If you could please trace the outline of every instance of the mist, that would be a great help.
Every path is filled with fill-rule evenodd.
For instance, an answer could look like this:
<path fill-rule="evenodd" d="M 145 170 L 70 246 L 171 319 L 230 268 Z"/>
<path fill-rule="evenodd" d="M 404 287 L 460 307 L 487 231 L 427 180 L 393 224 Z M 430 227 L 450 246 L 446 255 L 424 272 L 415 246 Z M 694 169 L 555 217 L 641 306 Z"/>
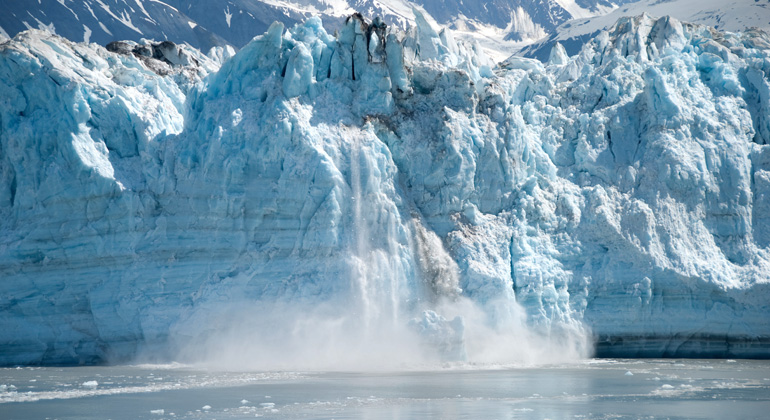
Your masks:
<path fill-rule="evenodd" d="M 339 299 L 318 304 L 279 302 L 259 302 L 237 304 L 208 319 L 207 325 L 195 325 L 199 334 L 194 337 L 178 337 L 177 361 L 215 369 L 228 370 L 359 371 L 426 370 L 452 368 L 490 368 L 510 366 L 532 366 L 573 361 L 589 356 L 591 351 L 587 334 L 580 329 L 553 331 L 547 336 L 528 327 L 523 309 L 516 304 L 509 306 L 498 305 L 496 317 L 505 312 L 506 319 L 491 323 L 490 307 L 484 308 L 464 297 L 439 302 L 433 309 L 416 310 L 395 319 L 388 317 L 368 321 L 357 311 L 345 311 L 355 305 Z"/>

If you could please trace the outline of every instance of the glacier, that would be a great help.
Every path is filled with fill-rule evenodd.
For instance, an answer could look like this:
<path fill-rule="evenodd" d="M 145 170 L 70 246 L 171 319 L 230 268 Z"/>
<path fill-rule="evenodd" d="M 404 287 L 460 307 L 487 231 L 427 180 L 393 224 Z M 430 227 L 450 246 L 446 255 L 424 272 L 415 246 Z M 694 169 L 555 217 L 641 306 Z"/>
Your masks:
<path fill-rule="evenodd" d="M 25 31 L 0 45 L 0 365 L 120 362 L 136 357 L 191 358 L 202 355 L 248 363 L 319 360 L 324 367 L 340 356 L 369 367 L 386 359 L 497 362 L 542 360 L 542 355 L 768 357 L 770 345 L 770 37 L 759 29 L 736 33 L 646 15 L 623 19 L 591 40 L 571 59 L 558 44 L 547 63 L 515 56 L 498 66 L 475 45 L 456 41 L 449 29 L 435 28 L 416 11 L 416 26 L 405 33 L 353 14 L 336 36 L 327 33 L 318 17 L 288 29 L 278 22 L 237 52 L 220 47 L 205 55 L 189 47 L 166 43 L 78 44 L 39 30 Z"/>

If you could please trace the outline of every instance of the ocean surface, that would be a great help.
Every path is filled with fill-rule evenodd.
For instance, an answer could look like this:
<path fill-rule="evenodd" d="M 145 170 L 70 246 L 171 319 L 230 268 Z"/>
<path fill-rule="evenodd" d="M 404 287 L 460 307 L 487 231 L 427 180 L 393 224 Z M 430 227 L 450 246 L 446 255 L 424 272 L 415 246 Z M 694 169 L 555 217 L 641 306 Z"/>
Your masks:
<path fill-rule="evenodd" d="M 243 419 L 256 417 L 270 419 L 570 419 L 626 419 L 649 418 L 689 419 L 766 419 L 770 414 L 770 361 L 740 360 L 717 360 L 593 359 L 574 363 L 533 367 L 448 365 L 427 369 L 410 369 L 398 372 L 227 372 L 186 365 L 154 365 L 75 367 L 24 367 L 0 369 L 0 419 Z"/>

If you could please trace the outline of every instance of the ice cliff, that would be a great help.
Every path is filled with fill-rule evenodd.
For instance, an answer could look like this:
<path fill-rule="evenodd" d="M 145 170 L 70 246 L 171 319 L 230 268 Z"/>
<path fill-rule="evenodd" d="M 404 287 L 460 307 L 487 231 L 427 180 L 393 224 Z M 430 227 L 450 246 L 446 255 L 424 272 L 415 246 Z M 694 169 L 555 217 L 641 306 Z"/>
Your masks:
<path fill-rule="evenodd" d="M 43 32 L 27 31 L 0 46 L 0 363 L 85 363 L 125 359 L 138 353 L 161 354 L 196 345 L 211 350 L 230 325 L 238 324 L 237 336 L 256 330 L 263 345 L 287 340 L 282 334 L 325 331 L 357 331 L 350 343 L 369 340 L 379 347 L 402 326 L 453 360 L 469 358 L 508 339 L 513 354 L 529 340 L 581 350 L 581 336 L 595 342 L 598 354 L 634 356 L 770 356 L 770 40 L 765 32 L 726 33 L 665 18 L 623 18 L 610 32 L 602 32 L 571 59 L 557 46 L 548 64 L 513 57 L 498 68 L 475 47 L 455 42 L 450 31 L 434 29 L 418 15 L 417 26 L 405 34 L 353 15 L 336 37 L 325 32 L 318 18 L 287 30 L 277 23 L 234 55 L 216 49 L 210 57 L 174 44 L 115 44 L 109 51 L 94 44 L 76 44 Z M 300 312 L 310 315 L 300 323 L 285 320 Z"/>

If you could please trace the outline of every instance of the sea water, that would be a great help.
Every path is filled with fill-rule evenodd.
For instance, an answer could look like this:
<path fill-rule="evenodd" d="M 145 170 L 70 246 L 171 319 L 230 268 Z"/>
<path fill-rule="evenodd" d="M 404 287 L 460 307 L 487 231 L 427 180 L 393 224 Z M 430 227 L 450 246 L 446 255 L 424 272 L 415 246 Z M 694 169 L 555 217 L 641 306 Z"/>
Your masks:
<path fill-rule="evenodd" d="M 226 372 L 185 365 L 155 365 L 76 367 L 24 367 L 0 369 L 0 419 L 241 419 L 257 417 L 271 419 L 409 419 L 435 418 L 502 419 L 632 418 L 761 419 L 770 415 L 770 361 L 738 360 L 676 360 L 595 359 L 568 364 L 530 367 L 446 365 L 429 369 L 410 368 L 396 372 Z"/>

